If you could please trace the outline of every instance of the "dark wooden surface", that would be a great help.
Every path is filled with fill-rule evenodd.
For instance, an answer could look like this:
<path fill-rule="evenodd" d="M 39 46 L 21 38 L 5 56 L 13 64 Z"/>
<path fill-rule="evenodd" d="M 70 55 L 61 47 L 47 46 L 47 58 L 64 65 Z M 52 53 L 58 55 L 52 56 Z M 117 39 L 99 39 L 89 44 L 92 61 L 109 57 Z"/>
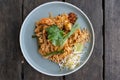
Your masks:
<path fill-rule="evenodd" d="M 95 43 L 95 47 L 93 51 L 93 53 L 89 60 L 81 69 L 74 73 L 66 76 L 57 77 L 53 77 L 42 74 L 33 69 L 26 61 L 22 55 L 19 44 L 19 32 L 23 21 L 30 11 L 41 4 L 46 3 L 44 2 L 55 1 L 53 0 L 0 0 L 0 80 L 120 80 L 120 48 L 119 50 L 120 44 L 120 0 L 63 0 L 63 1 L 71 3 L 75 5 L 84 11 L 90 19 L 93 25 L 95 32 L 95 39 L 96 37 Z"/>
<path fill-rule="evenodd" d="M 21 0 L 17 1 L 18 0 L 0 0 L 0 80 L 21 80 L 21 63 L 22 57 L 19 45 L 19 32 L 22 22 L 22 17 L 21 13 L 22 15 L 21 4 L 22 4 Z"/>
<path fill-rule="evenodd" d="M 120 0 L 106 0 L 105 3 L 105 11 L 106 9 L 105 14 L 105 79 L 108 80 L 120 80 Z"/>

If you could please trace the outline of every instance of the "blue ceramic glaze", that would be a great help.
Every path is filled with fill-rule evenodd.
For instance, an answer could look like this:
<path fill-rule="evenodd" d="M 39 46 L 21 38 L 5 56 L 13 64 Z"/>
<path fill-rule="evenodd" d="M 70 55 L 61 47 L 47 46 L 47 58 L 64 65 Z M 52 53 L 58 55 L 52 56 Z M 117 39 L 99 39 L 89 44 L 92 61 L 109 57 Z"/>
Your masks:
<path fill-rule="evenodd" d="M 94 37 L 94 33 L 92 25 L 90 21 L 86 15 L 78 8 L 71 4 L 63 2 L 53 1 L 55 2 L 51 2 L 43 4 L 39 6 L 32 11 L 30 13 L 26 18 L 23 23 L 21 28 L 20 35 L 20 44 L 23 55 L 27 61 L 33 68 L 42 73 L 47 75 L 56 76 L 61 76 L 70 74 L 76 71 L 82 67 L 88 60 L 92 52 L 94 46 L 94 42 L 95 38 Z M 87 28 L 89 31 L 91 36 L 90 41 L 90 42 L 86 44 L 87 48 L 84 49 L 85 53 L 84 52 L 82 59 L 81 57 L 81 61 L 82 61 L 80 65 L 73 70 L 66 70 L 60 71 L 60 69 L 58 65 L 50 61 L 43 58 L 42 57 L 38 52 L 36 39 L 33 39 L 32 36 L 34 34 L 35 22 L 42 18 L 47 17 L 49 12 L 50 12 L 54 15 L 52 16 L 57 16 L 58 14 L 65 13 L 73 12 L 77 14 L 78 15 L 78 19 L 77 21 L 80 25 L 81 28 Z"/>

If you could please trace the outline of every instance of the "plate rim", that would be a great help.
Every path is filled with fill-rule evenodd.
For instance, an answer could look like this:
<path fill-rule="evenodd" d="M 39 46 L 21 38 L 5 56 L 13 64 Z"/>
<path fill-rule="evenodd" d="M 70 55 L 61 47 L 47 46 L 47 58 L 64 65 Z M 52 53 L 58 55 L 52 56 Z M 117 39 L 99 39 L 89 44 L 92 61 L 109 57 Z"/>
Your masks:
<path fill-rule="evenodd" d="M 37 70 L 37 71 L 50 76 L 63 76 L 68 75 L 75 72 L 81 68 L 86 64 L 93 52 L 94 47 L 95 43 L 95 35 L 92 23 L 91 22 L 87 15 L 79 8 L 76 6 L 72 4 L 67 2 L 55 1 L 50 1 L 52 2 L 47 2 L 40 5 L 33 9 L 27 16 L 24 20 L 20 30 L 19 40 L 20 46 L 20 48 L 25 59 L 29 64 L 30 65 L 36 70 Z M 92 31 L 93 40 L 92 41 L 92 47 L 89 54 L 87 58 L 82 65 L 75 69 L 69 72 L 60 74 L 56 74 L 48 73 L 38 69 L 38 68 L 29 61 L 28 57 L 26 57 L 25 52 L 22 47 L 23 46 L 22 42 L 23 43 L 22 39 L 22 35 L 23 27 L 25 24 L 25 23 L 30 16 L 37 10 L 41 7 L 46 5 L 53 4 L 54 3 L 58 3 L 68 5 L 76 9 L 81 12 L 84 17 L 85 17 L 90 25 L 90 27 Z"/>

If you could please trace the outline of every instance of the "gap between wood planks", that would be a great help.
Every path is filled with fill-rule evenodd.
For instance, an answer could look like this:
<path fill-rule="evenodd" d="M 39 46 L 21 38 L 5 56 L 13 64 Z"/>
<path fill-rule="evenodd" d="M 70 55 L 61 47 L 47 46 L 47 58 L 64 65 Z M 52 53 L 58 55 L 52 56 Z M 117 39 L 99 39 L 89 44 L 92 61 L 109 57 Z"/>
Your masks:
<path fill-rule="evenodd" d="M 24 80 L 24 58 L 21 62 L 21 80 Z M 23 19 L 24 16 L 24 11 L 23 13 L 24 9 L 24 0 L 22 0 L 21 10 L 22 18 L 22 23 L 24 20 L 23 21 L 24 17 Z"/>
<path fill-rule="evenodd" d="M 103 74 L 102 77 L 103 75 L 103 80 L 105 79 L 105 0 L 102 0 L 102 4 L 103 16 L 103 24 L 102 28 L 103 40 Z"/>
<path fill-rule="evenodd" d="M 65 80 L 65 76 L 63 76 L 63 80 Z M 61 0 L 64 2 L 65 2 L 65 0 Z"/>

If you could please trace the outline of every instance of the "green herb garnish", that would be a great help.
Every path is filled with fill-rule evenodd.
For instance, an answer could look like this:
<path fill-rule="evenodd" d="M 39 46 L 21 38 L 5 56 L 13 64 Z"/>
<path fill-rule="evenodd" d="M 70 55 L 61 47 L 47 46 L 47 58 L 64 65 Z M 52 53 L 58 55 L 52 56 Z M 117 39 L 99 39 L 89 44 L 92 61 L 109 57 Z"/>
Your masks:
<path fill-rule="evenodd" d="M 48 35 L 48 39 L 51 41 L 54 46 L 60 46 L 62 44 L 60 44 L 63 39 L 64 33 L 63 31 L 59 29 L 56 25 L 54 25 L 50 26 L 50 27 L 46 29 Z"/>
<path fill-rule="evenodd" d="M 48 53 L 45 55 L 43 56 L 47 58 L 53 55 L 63 53 L 63 50 L 59 50 L 61 51 L 57 51 Z"/>
<path fill-rule="evenodd" d="M 63 47 L 68 38 L 78 29 L 79 29 L 79 24 L 74 24 L 70 32 L 67 33 L 61 42 L 60 48 L 61 47 Z"/>
<path fill-rule="evenodd" d="M 48 39 L 51 41 L 54 46 L 60 46 L 60 49 L 58 50 L 61 50 L 68 38 L 79 28 L 79 24 L 74 24 L 70 32 L 68 32 L 65 36 L 63 31 L 59 29 L 57 25 L 53 25 L 46 29 L 48 35 Z"/>
<path fill-rule="evenodd" d="M 37 36 L 36 35 L 32 35 L 32 38 L 36 38 Z"/>

